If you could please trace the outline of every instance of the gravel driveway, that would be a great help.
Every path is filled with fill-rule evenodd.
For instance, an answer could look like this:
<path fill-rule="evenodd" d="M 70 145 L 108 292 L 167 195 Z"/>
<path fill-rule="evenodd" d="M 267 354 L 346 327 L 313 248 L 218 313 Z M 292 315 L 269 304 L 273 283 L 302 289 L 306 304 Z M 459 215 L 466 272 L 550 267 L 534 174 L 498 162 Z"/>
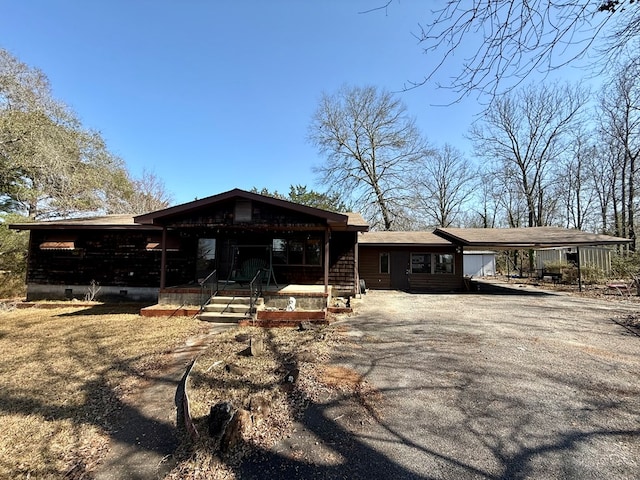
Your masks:
<path fill-rule="evenodd" d="M 353 339 L 352 348 L 345 348 L 335 360 L 337 364 L 357 370 L 380 394 L 364 393 L 362 400 L 368 411 L 357 410 L 347 398 L 314 405 L 291 443 L 314 440 L 320 454 L 303 456 L 294 468 L 282 462 L 279 469 L 299 478 L 314 478 L 555 479 L 640 479 L 640 337 L 612 320 L 639 311 L 640 306 L 625 302 L 595 300 L 523 290 L 510 294 L 418 295 L 396 292 L 371 291 L 356 303 L 357 314 L 345 322 Z"/>

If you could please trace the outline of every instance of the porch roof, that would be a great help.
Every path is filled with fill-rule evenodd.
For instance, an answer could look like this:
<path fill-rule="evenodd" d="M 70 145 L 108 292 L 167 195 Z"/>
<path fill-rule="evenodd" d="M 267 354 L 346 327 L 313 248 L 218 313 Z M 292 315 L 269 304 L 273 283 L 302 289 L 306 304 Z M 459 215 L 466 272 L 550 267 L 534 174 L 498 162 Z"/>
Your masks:
<path fill-rule="evenodd" d="M 586 246 L 597 245 L 616 245 L 630 243 L 629 239 L 600 234 L 586 232 L 575 229 L 568 229 L 557 227 L 528 227 L 524 228 L 436 228 L 434 234 L 454 243 L 470 249 L 482 249 L 493 248 L 503 250 L 554 247 Z"/>

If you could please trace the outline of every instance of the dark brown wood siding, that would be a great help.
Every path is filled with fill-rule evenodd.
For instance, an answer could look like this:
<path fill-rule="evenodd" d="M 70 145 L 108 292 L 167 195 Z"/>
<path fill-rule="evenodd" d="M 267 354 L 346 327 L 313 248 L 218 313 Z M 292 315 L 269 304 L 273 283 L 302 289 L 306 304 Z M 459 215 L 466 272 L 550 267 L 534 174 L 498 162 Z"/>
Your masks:
<path fill-rule="evenodd" d="M 409 253 L 454 254 L 454 274 L 425 274 L 410 273 L 409 278 L 409 286 L 412 291 L 431 291 L 435 292 L 458 291 L 464 289 L 463 272 L 463 257 L 461 253 L 457 253 L 454 247 L 443 247 L 413 246 L 409 247 L 388 245 L 384 246 L 369 246 L 360 243 L 359 250 L 359 270 L 360 278 L 364 280 L 367 288 L 376 289 L 392 289 L 390 274 L 380 273 L 380 253 L 404 252 Z"/>
<path fill-rule="evenodd" d="M 330 253 L 329 283 L 335 290 L 349 294 L 355 294 L 356 290 L 355 277 L 356 272 L 355 257 L 355 249 L 358 235 L 354 232 L 331 232 Z"/>
<path fill-rule="evenodd" d="M 59 231 L 32 230 L 31 237 L 27 277 L 27 283 L 60 285 L 67 284 L 88 284 L 92 281 L 105 285 L 148 287 L 158 287 L 160 283 L 160 251 L 147 251 L 147 244 L 159 236 L 148 232 L 83 230 L 74 231 L 66 230 L 63 234 L 69 238 L 73 238 L 74 250 L 41 249 L 42 244 L 59 236 Z M 177 284 L 182 283 L 185 278 L 194 278 L 190 259 L 196 255 L 181 248 L 177 252 L 167 252 L 168 264 L 168 277 Z"/>
<path fill-rule="evenodd" d="M 367 246 L 361 244 L 359 247 L 359 277 L 365 281 L 366 288 L 379 289 L 390 289 L 390 273 L 380 273 L 379 262 L 381 253 L 390 253 L 389 247 Z"/>
<path fill-rule="evenodd" d="M 72 250 L 50 249 L 41 249 L 41 244 L 61 239 L 60 231 L 50 230 L 32 230 L 27 283 L 56 285 L 75 284 L 88 284 L 93 280 L 103 285 L 142 287 L 160 287 L 161 250 L 157 246 L 161 233 L 127 230 L 65 230 L 63 237 L 76 248 Z M 234 232 L 233 236 L 213 229 L 201 228 L 185 228 L 178 230 L 170 229 L 172 251 L 167 251 L 166 286 L 174 286 L 192 284 L 196 281 L 198 238 L 215 238 L 217 243 L 216 265 L 220 281 L 231 277 L 230 268 L 237 269 L 240 263 L 250 257 L 259 257 L 268 263 L 268 247 L 272 244 L 273 238 L 300 239 L 315 238 L 323 242 L 324 231 L 290 232 Z M 341 290 L 355 291 L 355 262 L 354 249 L 357 235 L 352 232 L 334 232 L 331 239 L 330 284 Z M 317 265 L 297 264 L 274 264 L 274 275 L 278 284 L 324 284 L 323 259 L 319 258 Z M 154 250 L 146 249 L 150 243 L 157 244 Z"/>

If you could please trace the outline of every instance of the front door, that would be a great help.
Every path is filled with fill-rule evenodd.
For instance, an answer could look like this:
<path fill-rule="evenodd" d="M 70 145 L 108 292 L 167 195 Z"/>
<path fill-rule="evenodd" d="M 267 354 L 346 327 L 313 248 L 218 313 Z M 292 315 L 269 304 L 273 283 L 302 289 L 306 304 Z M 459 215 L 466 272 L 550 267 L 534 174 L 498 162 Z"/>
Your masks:
<path fill-rule="evenodd" d="M 196 262 L 196 280 L 201 281 L 214 271 L 216 267 L 216 238 L 198 238 L 198 246 Z"/>
<path fill-rule="evenodd" d="M 407 291 L 409 290 L 409 279 L 410 257 L 409 252 L 391 252 L 390 265 L 390 281 L 392 289 Z"/>

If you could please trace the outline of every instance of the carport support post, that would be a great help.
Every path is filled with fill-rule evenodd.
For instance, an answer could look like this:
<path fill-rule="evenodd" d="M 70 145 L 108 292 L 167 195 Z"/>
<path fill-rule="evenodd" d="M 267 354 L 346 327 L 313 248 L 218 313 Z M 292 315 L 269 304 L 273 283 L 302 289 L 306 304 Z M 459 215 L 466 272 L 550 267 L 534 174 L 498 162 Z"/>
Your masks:
<path fill-rule="evenodd" d="M 578 279 L 579 288 L 579 292 L 582 292 L 582 278 L 581 269 L 580 252 L 580 248 L 576 246 L 577 258 Z"/>

